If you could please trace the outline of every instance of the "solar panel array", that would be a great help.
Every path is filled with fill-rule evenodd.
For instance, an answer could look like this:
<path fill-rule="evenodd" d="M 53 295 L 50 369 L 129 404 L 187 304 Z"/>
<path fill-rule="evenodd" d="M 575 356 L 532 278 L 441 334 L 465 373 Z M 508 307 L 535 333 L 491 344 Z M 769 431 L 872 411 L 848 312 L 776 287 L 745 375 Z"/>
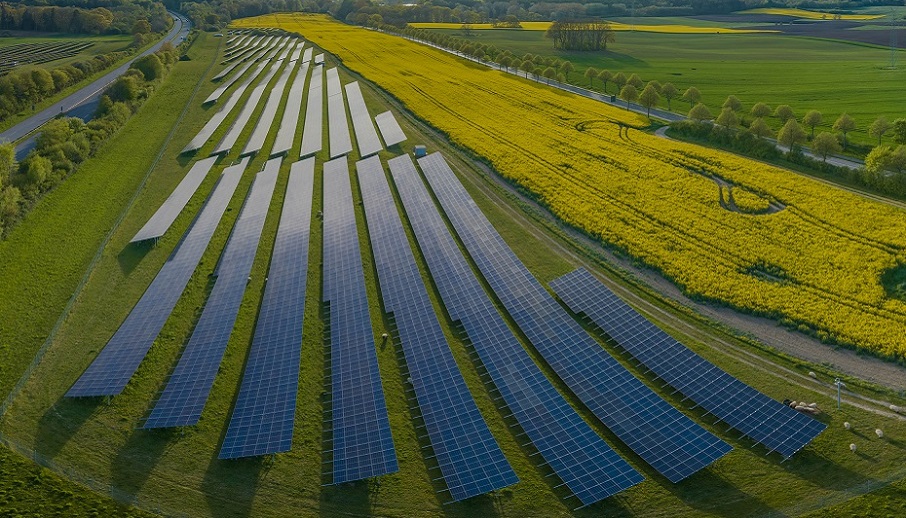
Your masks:
<path fill-rule="evenodd" d="M 289 60 L 283 70 L 276 83 L 271 87 L 268 98 L 262 111 L 259 115 L 253 131 L 240 155 L 253 154 L 259 152 L 264 145 L 267 136 L 272 126 L 281 102 L 288 82 L 296 68 L 296 61 Z M 299 51 L 304 44 L 300 42 L 296 45 L 294 52 Z"/>
<path fill-rule="evenodd" d="M 330 157 L 334 158 L 352 152 L 352 145 L 344 100 L 336 67 L 326 71 L 327 96 L 328 111 L 329 147 Z"/>
<path fill-rule="evenodd" d="M 221 64 L 228 64 L 238 60 L 241 62 L 255 51 L 256 47 L 255 45 L 243 45 L 233 50 L 226 52 L 224 56 L 224 59 Z"/>
<path fill-rule="evenodd" d="M 161 396 L 144 425 L 145 429 L 194 425 L 198 422 L 218 371 L 243 298 L 276 182 L 281 160 L 277 158 L 267 162 L 262 172 L 257 175 L 222 255 L 215 284 L 192 334 Z"/>
<path fill-rule="evenodd" d="M 216 161 L 216 157 L 208 157 L 194 163 L 190 170 L 168 198 L 132 239 L 130 243 L 138 242 L 158 238 L 164 235 L 197 190 Z"/>
<path fill-rule="evenodd" d="M 383 147 L 373 124 L 369 113 L 361 92 L 358 82 L 353 82 L 345 85 L 346 94 L 360 156 L 364 158 L 382 151 Z"/>
<path fill-rule="evenodd" d="M 770 398 L 727 373 L 678 342 L 633 309 L 585 269 L 578 269 L 551 282 L 550 286 L 574 312 L 584 314 L 659 378 L 704 409 L 756 441 L 788 458 L 805 446 L 825 429 L 826 425 Z"/>
<path fill-rule="evenodd" d="M 385 144 L 388 148 L 394 145 L 398 144 L 408 139 L 400 127 L 391 111 L 386 111 L 374 117 Z"/>
<path fill-rule="evenodd" d="M 329 302 L 331 347 L 330 352 L 332 395 L 332 480 L 335 484 L 377 476 L 397 471 L 398 467 L 381 381 L 369 311 L 346 156 L 323 164 L 324 192 L 323 227 L 323 302 Z"/>
<path fill-rule="evenodd" d="M 292 163 L 279 225 L 275 241 L 266 284 L 250 350 L 236 402 L 219 456 L 222 460 L 284 452 L 291 448 L 298 384 L 306 288 L 314 177 L 314 157 Z"/>
<path fill-rule="evenodd" d="M 253 55 L 243 67 L 222 84 L 215 89 L 205 100 L 203 104 L 215 102 L 252 67 L 257 63 L 258 65 L 253 74 L 247 78 L 245 82 L 236 90 L 243 92 L 248 86 L 265 68 L 269 59 L 280 50 L 280 40 L 275 40 L 268 45 L 264 47 Z M 235 92 L 231 95 L 230 100 L 235 99 L 233 106 L 238 102 L 241 92 L 238 96 Z M 220 73 L 214 79 L 219 79 Z M 259 57 L 264 59 L 258 60 Z"/>
<path fill-rule="evenodd" d="M 489 284 L 517 324 L 545 360 L 571 390 L 600 420 L 628 446 L 669 480 L 677 482 L 707 466 L 730 451 L 731 447 L 667 403 L 612 357 L 580 327 L 540 284 L 514 254 L 477 206 L 439 153 L 434 153 L 418 161 L 447 215 Z"/>
<path fill-rule="evenodd" d="M 323 67 L 315 67 L 312 72 L 312 76 L 309 86 L 307 105 L 303 132 L 300 151 L 300 156 L 304 157 L 321 151 L 323 144 L 323 106 L 324 100 L 323 77 Z"/>
<path fill-rule="evenodd" d="M 303 62 L 294 79 L 293 83 L 291 84 L 280 126 L 275 141 L 271 150 L 271 156 L 281 155 L 287 153 L 292 146 L 298 125 L 305 84 L 308 75 L 309 63 Z"/>
<path fill-rule="evenodd" d="M 235 119 L 229 129 L 220 142 L 210 154 L 214 155 L 229 152 L 235 144 L 239 137 L 251 118 L 259 103 L 263 95 L 268 88 L 270 82 L 284 64 L 286 56 L 291 49 L 291 43 L 289 40 L 284 46 L 279 55 L 271 67 L 261 80 L 251 92 L 244 105 Z"/>
<path fill-rule="evenodd" d="M 644 478 L 601 439 L 559 393 L 524 349 L 496 309 L 453 239 L 408 155 L 403 155 L 389 161 L 391 172 L 417 240 L 450 318 L 461 323 L 487 371 L 511 412 L 546 462 L 583 505 L 589 505 L 641 482 Z"/>
<path fill-rule="evenodd" d="M 314 62 L 316 65 L 325 63 L 325 56 L 322 52 L 314 57 Z"/>
<path fill-rule="evenodd" d="M 366 217 L 385 311 L 393 314 L 417 402 L 439 467 L 453 500 L 457 501 L 515 484 L 518 479 L 479 412 L 450 350 L 431 303 L 411 250 L 379 158 L 373 156 L 356 164 Z"/>
<path fill-rule="evenodd" d="M 219 223 L 248 163 L 248 158 L 238 164 L 225 169 L 217 185 L 182 240 L 123 323 L 105 347 L 67 393 L 66 397 L 113 396 L 121 392 L 137 369 L 178 301 Z"/>

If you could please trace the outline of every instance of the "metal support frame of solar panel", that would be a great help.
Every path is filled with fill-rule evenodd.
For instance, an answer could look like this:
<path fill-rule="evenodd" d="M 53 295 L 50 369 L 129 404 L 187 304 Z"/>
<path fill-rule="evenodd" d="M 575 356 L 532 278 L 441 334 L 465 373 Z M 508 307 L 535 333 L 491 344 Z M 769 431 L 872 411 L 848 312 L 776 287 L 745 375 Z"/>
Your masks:
<path fill-rule="evenodd" d="M 374 117 L 385 144 L 388 148 L 392 146 L 406 141 L 407 137 L 400 127 L 391 111 L 386 111 Z"/>
<path fill-rule="evenodd" d="M 291 61 L 284 60 L 286 64 L 276 83 L 271 88 L 266 102 L 262 111 L 259 115 L 252 133 L 249 138 L 240 155 L 254 154 L 260 152 L 271 129 L 288 83 L 291 76 L 296 69 L 296 61 Z M 303 43 L 297 43 L 297 50 L 300 49 Z"/>
<path fill-rule="evenodd" d="M 218 112 L 213 115 L 205 125 L 185 147 L 180 153 L 186 153 L 198 150 L 207 142 L 236 106 L 249 85 L 255 81 L 270 63 L 268 59 L 264 59 L 259 63 L 257 68 L 253 72 L 230 96 Z"/>
<path fill-rule="evenodd" d="M 644 477 L 616 453 L 582 418 L 566 401 L 535 363 L 509 328 L 482 287 L 446 226 L 408 154 L 388 161 L 392 176 L 421 250 L 450 318 L 461 323 L 481 361 L 513 415 L 546 462 L 584 506 L 608 497 L 643 481 Z"/>
<path fill-rule="evenodd" d="M 315 66 L 313 69 L 308 91 L 307 105 L 301 142 L 300 157 L 304 157 L 321 151 L 323 147 L 323 122 L 324 100 L 323 75 L 323 68 Z"/>
<path fill-rule="evenodd" d="M 220 460 L 279 453 L 291 450 L 301 354 L 313 193 L 314 157 L 292 164 L 262 301 L 238 396 L 219 455 Z"/>
<path fill-rule="evenodd" d="M 446 214 L 488 283 L 534 347 L 576 396 L 622 441 L 659 472 L 674 483 L 684 479 L 728 453 L 732 448 L 665 401 L 602 348 L 551 296 L 520 261 L 473 201 L 440 154 L 434 153 L 418 161 Z"/>
<path fill-rule="evenodd" d="M 156 238 L 163 236 L 187 204 L 205 178 L 216 161 L 217 157 L 208 157 L 194 163 L 190 170 L 166 200 L 131 240 L 130 244 Z"/>
<path fill-rule="evenodd" d="M 353 82 L 345 85 L 346 94 L 360 157 L 364 158 L 377 153 L 383 150 L 383 146 L 378 136 L 361 92 L 360 87 L 358 82 Z"/>
<path fill-rule="evenodd" d="M 138 368 L 172 311 L 189 281 L 209 243 L 231 198 L 237 187 L 248 161 L 244 159 L 239 164 L 226 168 L 205 204 L 183 238 L 128 316 L 102 350 L 67 393 L 66 397 L 113 396 L 120 393 Z"/>
<path fill-rule="evenodd" d="M 226 133 L 210 155 L 215 155 L 229 152 L 236 143 L 241 134 L 250 121 L 264 94 L 269 88 L 269 83 L 277 73 L 281 71 L 285 63 L 285 59 L 291 48 L 289 41 L 284 47 L 277 59 L 273 61 L 272 65 L 252 91 L 243 106 Z"/>
<path fill-rule="evenodd" d="M 443 333 L 413 255 L 379 158 L 374 156 L 355 163 L 385 312 L 392 313 L 419 409 L 438 465 L 453 501 L 458 501 L 515 484 L 518 479 L 489 429 L 468 389 Z"/>
<path fill-rule="evenodd" d="M 306 80 L 308 75 L 308 71 L 310 67 L 308 62 L 302 62 L 290 87 L 282 119 L 273 145 L 269 156 L 275 156 L 287 153 L 292 147 L 298 125 Z"/>
<path fill-rule="evenodd" d="M 371 323 L 355 218 L 347 159 L 342 157 L 323 164 L 323 232 L 322 259 L 323 269 L 322 302 L 329 302 L 331 383 L 332 389 L 332 484 L 338 484 L 399 471 L 377 361 L 376 346 Z"/>
<path fill-rule="evenodd" d="M 633 309 L 585 269 L 578 269 L 551 282 L 550 286 L 574 312 L 583 314 L 659 378 L 704 409 L 770 450 L 789 458 L 824 430 L 826 425 L 779 402 L 772 399 L 737 379 L 681 344 Z"/>
<path fill-rule="evenodd" d="M 164 390 L 144 424 L 144 429 L 190 426 L 196 424 L 200 418 L 219 368 L 236 320 L 249 278 L 280 167 L 280 158 L 269 161 L 255 179 L 224 250 L 217 271 L 216 281 L 192 334 Z"/>
<path fill-rule="evenodd" d="M 352 152 L 352 145 L 344 98 L 340 85 L 337 69 L 333 68 L 326 71 L 328 122 L 328 136 L 330 157 L 334 158 Z"/>
<path fill-rule="evenodd" d="M 240 91 L 244 92 L 247 87 L 263 70 L 269 60 L 281 49 L 280 40 L 275 41 L 259 50 L 247 61 L 246 65 L 236 72 L 219 86 L 204 100 L 203 104 L 215 102 L 252 67 L 257 63 L 258 67 L 255 70 L 236 91 Z M 236 95 L 235 91 L 230 97 L 231 101 Z M 214 77 L 215 80 L 219 78 L 219 75 Z M 234 102 L 239 102 L 237 97 Z"/>

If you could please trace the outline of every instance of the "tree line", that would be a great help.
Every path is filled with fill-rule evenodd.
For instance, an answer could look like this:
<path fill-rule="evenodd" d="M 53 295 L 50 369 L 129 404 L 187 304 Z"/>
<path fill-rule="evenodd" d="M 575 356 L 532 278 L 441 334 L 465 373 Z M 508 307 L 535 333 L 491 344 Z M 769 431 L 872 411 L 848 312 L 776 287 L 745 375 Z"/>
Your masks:
<path fill-rule="evenodd" d="M 101 0 L 96 2 L 86 3 L 86 7 L 72 6 L 73 2 L 62 5 L 32 5 L 5 3 L 0 3 L 0 30 L 13 31 L 61 32 L 79 34 L 131 34 L 137 21 L 144 20 L 149 24 L 152 32 L 160 32 L 170 27 L 171 21 L 162 3 L 155 1 L 130 2 Z"/>
<path fill-rule="evenodd" d="M 614 42 L 614 33 L 609 24 L 601 20 L 588 20 L 582 21 L 574 20 L 554 21 L 546 32 L 546 37 L 551 39 L 555 49 L 574 51 L 599 51 L 606 50 L 607 44 Z"/>

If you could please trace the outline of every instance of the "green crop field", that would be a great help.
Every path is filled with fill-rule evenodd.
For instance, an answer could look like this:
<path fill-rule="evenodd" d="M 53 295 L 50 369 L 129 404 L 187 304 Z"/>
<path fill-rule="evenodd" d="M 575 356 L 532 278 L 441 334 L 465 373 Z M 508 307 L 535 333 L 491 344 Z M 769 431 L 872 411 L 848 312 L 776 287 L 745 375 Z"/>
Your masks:
<path fill-rule="evenodd" d="M 774 107 L 781 104 L 789 104 L 799 118 L 811 109 L 821 111 L 825 117 L 821 128 L 829 131 L 835 119 L 843 112 L 849 113 L 857 122 L 856 140 L 863 142 L 872 142 L 867 133 L 868 126 L 880 115 L 892 119 L 906 117 L 906 110 L 902 102 L 902 85 L 906 83 L 906 52 L 898 51 L 898 68 L 890 71 L 890 51 L 884 48 L 848 42 L 773 34 L 675 34 L 616 32 L 616 42 L 603 53 L 557 51 L 541 31 L 483 30 L 473 32 L 467 39 L 496 46 L 520 57 L 527 53 L 569 60 L 576 66 L 569 81 L 582 86 L 589 86 L 583 75 L 588 66 L 613 72 L 636 73 L 645 81 L 672 82 L 681 92 L 693 85 L 703 93 L 703 102 L 716 113 L 728 95 L 737 95 L 747 111 L 755 102 L 765 102 Z M 688 105 L 674 98 L 672 108 L 678 111 L 688 110 Z M 451 36 L 465 37 L 459 30 L 442 30 Z M 616 94 L 615 86 L 610 83 L 607 92 Z M 634 18 L 637 24 L 647 23 L 645 18 Z M 595 88 L 600 90 L 602 84 L 596 80 Z"/>

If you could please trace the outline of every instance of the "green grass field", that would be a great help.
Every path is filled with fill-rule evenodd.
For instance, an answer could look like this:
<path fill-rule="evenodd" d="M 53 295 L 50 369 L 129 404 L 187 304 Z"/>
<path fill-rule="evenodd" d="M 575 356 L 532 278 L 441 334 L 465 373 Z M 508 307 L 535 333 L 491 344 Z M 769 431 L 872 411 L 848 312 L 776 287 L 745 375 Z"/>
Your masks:
<path fill-rule="evenodd" d="M 569 78 L 575 84 L 589 86 L 583 75 L 588 66 L 613 72 L 636 73 L 645 81 L 672 82 L 681 92 L 693 85 L 703 93 L 703 102 L 716 114 L 728 95 L 737 95 L 747 112 L 755 102 L 766 102 L 772 107 L 789 104 L 799 118 L 812 108 L 823 112 L 824 120 L 818 131 L 830 129 L 835 119 L 843 112 L 849 113 L 859 126 L 853 137 L 860 142 L 874 142 L 867 136 L 867 128 L 878 116 L 885 115 L 890 120 L 906 116 L 901 100 L 902 86 L 906 81 L 906 53 L 899 51 L 899 68 L 889 71 L 890 51 L 883 48 L 837 41 L 771 34 L 668 34 L 619 32 L 607 52 L 599 53 L 556 51 L 540 31 L 475 30 L 469 39 L 508 50 L 520 57 L 527 53 L 570 60 L 577 69 Z M 671 107 L 678 112 L 688 110 L 689 105 L 675 98 Z M 461 30 L 447 30 L 442 32 L 462 38 Z M 609 83 L 608 92 L 616 95 L 615 85 Z M 645 18 L 636 18 L 636 23 L 647 23 Z M 595 89 L 600 90 L 602 84 L 595 80 Z M 660 107 L 667 107 L 663 99 Z"/>
<path fill-rule="evenodd" d="M 700 338 L 674 327 L 668 330 L 703 355 L 773 397 L 816 401 L 828 412 L 822 419 L 831 426 L 807 449 L 785 463 L 694 410 L 689 414 L 737 448 L 729 456 L 680 484 L 671 484 L 656 474 L 583 409 L 578 409 L 599 433 L 648 478 L 643 484 L 595 506 L 573 513 L 574 501 L 564 501 L 547 471 L 530 459 L 501 407 L 495 403 L 464 343 L 453 333 L 453 325 L 439 312 L 452 350 L 484 417 L 522 481 L 516 486 L 460 504 L 443 506 L 415 429 L 396 346 L 378 347 L 378 356 L 401 472 L 372 481 L 326 488 L 321 474 L 325 379 L 323 324 L 319 311 L 321 275 L 321 233 L 317 218 L 312 228 L 304 339 L 293 451 L 273 457 L 223 463 L 216 458 L 246 359 L 279 217 L 290 160 L 283 165 L 244 300 L 218 376 L 199 425 L 182 430 L 147 433 L 137 429 L 155 399 L 198 318 L 212 282 L 210 277 L 254 176 L 266 159 L 261 155 L 252 161 L 196 273 L 160 336 L 124 393 L 109 400 L 66 400 L 61 397 L 114 332 L 178 242 L 224 167 L 238 156 L 238 148 L 218 164 L 173 227 L 154 247 L 127 244 L 190 168 L 190 159 L 176 155 L 217 107 L 201 108 L 200 101 L 216 86 L 205 80 L 134 204 L 114 232 L 44 358 L 0 424 L 0 432 L 80 479 L 87 478 L 145 509 L 190 516 L 333 516 L 342 515 L 423 516 L 739 516 L 806 513 L 853 498 L 906 476 L 906 424 L 848 405 L 838 412 L 826 391 L 804 377 L 765 366 L 766 360 L 745 360 L 714 344 L 732 337 Z M 181 62 L 153 97 L 101 154 L 84 164 L 81 172 L 48 196 L 0 248 L 0 285 L 14 287 L 10 300 L 0 299 L 0 313 L 5 316 L 0 337 L 0 393 L 6 393 L 40 346 L 107 233 L 129 201 L 214 54 L 218 39 L 202 35 L 190 51 L 191 61 Z M 519 257 L 544 283 L 581 263 L 600 266 L 596 256 L 565 240 L 470 160 L 366 83 L 362 89 L 372 115 L 393 108 L 412 144 L 425 142 L 431 151 L 442 150 L 475 199 Z M 381 311 L 362 207 L 355 205 L 375 337 L 388 330 L 388 323 Z M 872 495 L 845 506 L 840 515 L 888 504 Z M 316 175 L 314 213 L 322 209 L 320 174 Z M 652 386 L 682 409 L 688 406 L 658 384 Z M 205 157 L 225 131 L 224 126 L 198 154 Z M 24 480 L 31 475 L 26 463 L 8 476 Z M 607 342 L 602 344 L 632 370 L 638 369 Z M 637 297 L 656 300 L 651 293 L 629 285 Z M 873 436 L 876 426 L 885 429 L 885 441 Z M 859 455 L 848 451 L 850 442 L 859 442 Z M 439 310 L 439 301 L 429 282 L 429 294 Z M 842 421 L 854 422 L 854 431 L 843 430 Z M 878 494 L 897 495 L 892 485 Z M 263 149 L 269 149 L 276 132 L 272 131 Z M 359 79 L 343 72 L 343 83 Z M 106 201 L 83 207 L 85 199 Z M 298 139 L 288 156 L 298 156 Z M 250 125 L 238 142 L 249 137 Z M 808 369 L 781 361 L 782 366 Z"/>

